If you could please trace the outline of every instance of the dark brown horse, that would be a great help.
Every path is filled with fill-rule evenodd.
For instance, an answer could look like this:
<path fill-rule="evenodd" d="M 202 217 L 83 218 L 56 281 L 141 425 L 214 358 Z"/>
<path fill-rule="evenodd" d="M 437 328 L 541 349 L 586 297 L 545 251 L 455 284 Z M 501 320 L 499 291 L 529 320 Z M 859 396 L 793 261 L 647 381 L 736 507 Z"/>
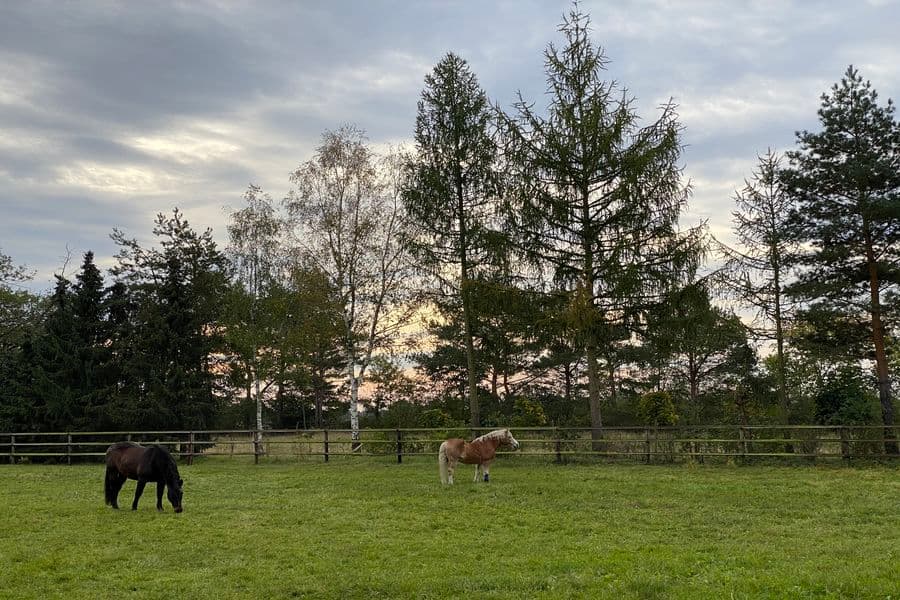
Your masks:
<path fill-rule="evenodd" d="M 117 497 L 127 478 L 137 480 L 137 486 L 131 510 L 137 510 L 138 502 L 147 482 L 157 482 L 157 509 L 162 511 L 162 497 L 164 488 L 168 488 L 167 496 L 176 513 L 182 512 L 182 490 L 183 482 L 179 475 L 176 463 L 169 452 L 161 446 L 155 445 L 146 447 L 130 442 L 118 442 L 111 445 L 106 452 L 105 498 L 106 504 L 118 509 Z"/>
<path fill-rule="evenodd" d="M 506 445 L 515 450 L 520 446 L 507 428 L 491 432 L 474 439 L 471 443 L 459 438 L 451 438 L 441 444 L 438 455 L 439 468 L 442 484 L 453 484 L 453 472 L 458 462 L 476 465 L 475 472 L 475 481 L 479 481 L 479 469 L 483 474 L 483 480 L 488 483 L 490 465 L 496 457 L 497 448 L 501 445 Z"/>

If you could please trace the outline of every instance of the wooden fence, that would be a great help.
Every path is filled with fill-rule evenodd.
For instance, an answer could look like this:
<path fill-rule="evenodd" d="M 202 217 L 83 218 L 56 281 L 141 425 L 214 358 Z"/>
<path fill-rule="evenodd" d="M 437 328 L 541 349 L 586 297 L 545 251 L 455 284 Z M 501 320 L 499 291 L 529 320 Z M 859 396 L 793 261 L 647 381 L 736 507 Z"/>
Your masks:
<path fill-rule="evenodd" d="M 512 428 L 521 445 L 515 456 L 549 457 L 560 463 L 594 457 L 646 462 L 673 462 L 719 460 L 744 461 L 766 458 L 792 460 L 899 459 L 898 455 L 885 453 L 885 436 L 900 437 L 900 426 L 715 426 L 711 427 L 608 427 L 594 431 L 589 428 Z M 355 441 L 348 430 L 262 430 L 86 432 L 45 433 L 0 433 L 0 461 L 16 462 L 53 460 L 70 464 L 74 461 L 100 460 L 111 443 L 123 440 L 164 445 L 183 462 L 190 464 L 198 456 L 252 456 L 257 463 L 261 457 L 326 461 L 347 457 L 375 456 L 390 457 L 400 464 L 405 457 L 434 456 L 441 442 L 449 437 L 473 438 L 491 429 L 458 428 L 454 429 L 363 429 Z"/>

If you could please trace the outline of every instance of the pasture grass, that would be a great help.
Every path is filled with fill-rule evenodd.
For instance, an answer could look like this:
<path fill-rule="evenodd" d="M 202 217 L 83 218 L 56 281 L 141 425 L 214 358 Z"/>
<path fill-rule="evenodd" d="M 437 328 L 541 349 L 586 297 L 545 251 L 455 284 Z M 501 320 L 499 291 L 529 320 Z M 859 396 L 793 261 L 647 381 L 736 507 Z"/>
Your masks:
<path fill-rule="evenodd" d="M 440 487 L 434 460 L 416 459 L 399 466 L 379 459 L 342 460 L 326 464 L 207 458 L 179 468 L 185 481 L 184 513 L 176 516 L 166 501 L 164 514 L 155 511 L 155 485 L 148 486 L 137 512 L 129 511 L 135 482 L 128 482 L 120 495 L 120 512 L 103 506 L 103 466 L 0 465 L 0 597 L 7 598 L 451 598 L 900 598 L 900 469 L 888 466 L 711 466 L 608 464 L 556 466 L 536 459 L 509 457 L 495 463 L 490 484 L 472 484 L 472 467 L 458 469 L 456 486 Z"/>

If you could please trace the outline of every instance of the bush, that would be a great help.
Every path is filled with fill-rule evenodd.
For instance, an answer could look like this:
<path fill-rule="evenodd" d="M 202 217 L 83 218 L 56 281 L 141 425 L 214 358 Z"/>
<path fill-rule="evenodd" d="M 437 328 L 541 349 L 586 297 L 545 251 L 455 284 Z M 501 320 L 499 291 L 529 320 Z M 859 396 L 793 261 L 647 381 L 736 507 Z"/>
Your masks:
<path fill-rule="evenodd" d="M 537 427 L 547 425 L 547 419 L 542 405 L 538 402 L 519 397 L 515 399 L 513 415 L 511 419 L 511 425 L 521 427 Z"/>
<path fill-rule="evenodd" d="M 678 417 L 672 396 L 669 392 L 663 391 L 645 393 L 641 396 L 638 403 L 638 415 L 644 424 L 654 426 L 671 426 L 677 423 Z"/>
<path fill-rule="evenodd" d="M 866 425 L 876 422 L 875 406 L 877 402 L 876 398 L 866 384 L 858 370 L 851 367 L 843 367 L 831 376 L 815 397 L 816 421 L 823 425 Z"/>

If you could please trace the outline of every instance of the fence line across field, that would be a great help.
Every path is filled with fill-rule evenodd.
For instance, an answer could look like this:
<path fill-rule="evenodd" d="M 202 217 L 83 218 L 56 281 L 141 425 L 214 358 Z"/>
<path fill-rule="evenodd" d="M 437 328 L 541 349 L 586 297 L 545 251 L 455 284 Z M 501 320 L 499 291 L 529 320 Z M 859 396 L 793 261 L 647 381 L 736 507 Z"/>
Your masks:
<path fill-rule="evenodd" d="M 818 459 L 899 458 L 884 451 L 884 441 L 890 431 L 894 439 L 900 436 L 900 426 L 773 426 L 645 427 L 566 428 L 562 427 L 515 427 L 521 447 L 516 456 L 552 456 L 557 463 L 579 457 L 623 458 L 642 462 L 766 457 Z M 394 456 L 399 464 L 406 457 L 435 455 L 439 444 L 449 437 L 475 437 L 493 428 L 435 428 L 361 429 L 357 440 L 348 429 L 293 430 L 192 430 L 0 433 L 0 459 L 5 458 L 11 463 L 26 459 L 45 457 L 65 458 L 66 461 L 103 457 L 111 442 L 124 440 L 161 444 L 190 465 L 197 456 L 253 456 L 256 463 L 263 457 L 318 458 L 327 462 L 331 457 Z"/>

